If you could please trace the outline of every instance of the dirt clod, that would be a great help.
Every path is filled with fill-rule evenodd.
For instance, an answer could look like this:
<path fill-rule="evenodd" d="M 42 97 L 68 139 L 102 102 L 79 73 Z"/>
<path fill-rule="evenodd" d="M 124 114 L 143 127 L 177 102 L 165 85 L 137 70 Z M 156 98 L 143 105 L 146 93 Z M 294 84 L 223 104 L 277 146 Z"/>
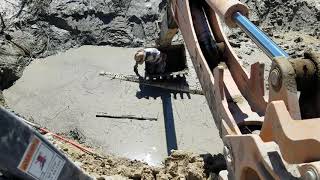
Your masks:
<path fill-rule="evenodd" d="M 155 167 L 147 165 L 146 163 L 135 160 L 130 160 L 125 158 L 121 158 L 111 155 L 104 156 L 87 154 L 81 151 L 75 147 L 69 144 L 67 144 L 51 137 L 47 138 L 56 144 L 58 148 L 85 171 L 92 176 L 102 180 L 103 179 L 117 180 L 128 179 L 135 179 L 152 180 L 157 179 L 162 180 L 175 179 L 200 180 L 207 179 L 208 175 L 205 174 L 205 165 L 204 158 L 199 155 L 190 152 L 180 151 L 172 151 L 172 154 L 164 160 L 164 163 L 162 167 Z"/>

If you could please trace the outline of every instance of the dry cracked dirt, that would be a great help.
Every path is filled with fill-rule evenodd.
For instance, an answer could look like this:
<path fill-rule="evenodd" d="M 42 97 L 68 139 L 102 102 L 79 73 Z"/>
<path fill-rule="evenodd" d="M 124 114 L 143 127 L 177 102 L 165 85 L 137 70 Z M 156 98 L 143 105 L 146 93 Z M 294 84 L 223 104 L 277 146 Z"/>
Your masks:
<path fill-rule="evenodd" d="M 0 0 L 0 88 L 1 92 L 0 99 L 2 105 L 10 109 L 2 95 L 2 91 L 11 87 L 23 74 L 24 69 L 35 59 L 43 58 L 85 45 L 102 46 L 111 46 L 128 48 L 148 46 L 152 46 L 155 42 L 159 29 L 157 25 L 167 5 L 165 0 L 33 0 L 29 1 L 23 0 Z M 190 179 L 202 179 L 215 178 L 215 172 L 219 172 L 219 167 L 224 168 L 223 157 L 218 155 L 202 157 L 194 153 L 176 151 L 164 160 L 161 167 L 153 167 L 139 161 L 122 158 L 106 154 L 100 156 L 87 154 L 68 144 L 60 142 L 48 135 L 48 139 L 55 144 L 69 157 L 91 175 L 99 179 L 179 179 L 183 178 Z M 307 50 L 320 51 L 320 1 L 314 0 L 241 0 L 251 8 L 250 19 L 264 31 L 276 42 L 293 57 L 302 57 Z M 270 68 L 271 62 L 265 59 L 261 50 L 257 49 L 256 45 L 240 30 L 230 30 L 226 29 L 230 42 L 238 54 L 244 67 L 248 68 L 253 63 L 257 61 L 257 57 L 266 64 Z M 86 145 L 85 137 L 80 137 L 77 131 L 69 137 Z M 178 35 L 175 41 L 183 42 L 182 38 Z M 265 75 L 269 73 L 267 67 Z"/>

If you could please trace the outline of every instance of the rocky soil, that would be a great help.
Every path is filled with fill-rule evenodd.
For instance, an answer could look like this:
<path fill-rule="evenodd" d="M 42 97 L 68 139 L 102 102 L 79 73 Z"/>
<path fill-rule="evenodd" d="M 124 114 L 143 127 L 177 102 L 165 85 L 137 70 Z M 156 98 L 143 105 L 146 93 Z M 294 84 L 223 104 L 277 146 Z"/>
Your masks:
<path fill-rule="evenodd" d="M 298 31 L 302 30 L 308 33 L 319 37 L 320 19 L 320 11 L 319 13 L 320 6 L 319 1 L 315 0 L 295 0 L 291 1 L 283 0 L 241 0 L 250 7 L 251 11 L 251 20 L 261 27 L 270 29 L 270 31 L 278 31 L 280 30 L 285 32 L 292 31 Z"/>
<path fill-rule="evenodd" d="M 12 83 L 20 77 L 24 67 L 28 65 L 33 58 L 45 57 L 60 52 L 83 45 L 108 45 L 126 47 L 134 47 L 141 46 L 153 43 L 157 35 L 158 29 L 157 23 L 163 10 L 166 5 L 165 0 L 129 0 L 99 0 L 95 1 L 87 0 L 35 0 L 31 1 L 21 0 L 5 0 L 0 2 L 0 12 L 1 16 L 0 23 L 0 89 L 8 88 Z"/>
<path fill-rule="evenodd" d="M 153 167 L 139 161 L 116 157 L 111 155 L 103 156 L 96 154 L 88 154 L 73 146 L 67 143 L 65 143 L 56 139 L 49 134 L 45 136 L 69 158 L 90 175 L 98 180 L 113 179 L 135 179 L 152 180 L 156 179 L 161 180 L 173 179 L 174 180 L 183 179 L 194 180 L 213 179 L 217 178 L 215 172 L 219 171 L 219 168 L 225 168 L 225 164 L 222 155 L 213 156 L 209 155 L 201 156 L 190 152 L 180 151 L 173 151 L 171 155 L 164 160 L 163 167 Z"/>

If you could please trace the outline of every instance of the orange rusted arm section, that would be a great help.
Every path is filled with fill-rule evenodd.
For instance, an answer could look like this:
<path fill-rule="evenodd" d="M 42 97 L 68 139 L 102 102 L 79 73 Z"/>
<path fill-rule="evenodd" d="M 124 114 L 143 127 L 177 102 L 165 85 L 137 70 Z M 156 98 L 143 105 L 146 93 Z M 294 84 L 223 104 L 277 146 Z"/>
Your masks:
<path fill-rule="evenodd" d="M 194 30 L 193 25 L 189 4 L 189 0 L 178 0 L 176 1 L 172 1 L 173 3 L 172 7 L 175 13 L 174 15 L 180 30 L 183 36 L 194 66 L 203 89 L 209 106 L 211 111 L 221 135 L 224 136 L 222 133 L 222 129 L 228 129 L 228 133 L 235 134 L 239 134 L 240 132 L 235 122 L 230 120 L 224 120 L 222 123 L 222 119 L 221 113 L 224 114 L 225 119 L 229 119 L 233 116 L 229 113 L 228 117 L 226 112 L 218 109 L 223 108 L 222 101 L 227 101 L 226 98 L 220 97 L 216 93 L 220 93 L 220 89 L 225 87 L 221 86 L 217 87 L 219 83 L 215 83 L 215 79 L 213 75 L 212 71 L 209 67 L 203 55 Z M 229 73 L 228 76 L 221 77 L 221 83 L 223 83 L 222 79 L 225 77 L 226 81 L 233 80 Z M 228 124 L 226 128 L 223 124 Z"/>
<path fill-rule="evenodd" d="M 251 77 L 248 77 L 248 75 L 239 63 L 239 60 L 228 41 L 225 34 L 222 31 L 222 27 L 217 15 L 213 10 L 207 9 L 207 15 L 212 32 L 215 39 L 218 43 L 223 42 L 225 46 L 225 49 L 223 55 L 223 60 L 228 67 L 220 70 L 224 72 L 221 77 L 217 79 L 213 75 L 213 70 L 208 65 L 200 47 L 199 43 L 193 24 L 192 14 L 189 0 L 173 0 L 170 7 L 172 11 L 173 18 L 179 27 L 192 60 L 194 66 L 203 89 L 209 106 L 222 136 L 229 134 L 222 130 L 227 128 L 231 134 L 241 134 L 237 124 L 259 124 L 263 117 L 267 104 L 264 98 L 264 66 L 258 63 L 252 66 Z M 229 8 L 234 9 L 239 5 L 234 1 L 229 1 L 232 2 Z M 218 83 L 223 85 L 227 82 L 227 86 L 216 86 Z M 235 103 L 231 102 L 237 99 Z M 223 92 L 220 96 L 219 92 Z M 240 97 L 241 101 L 238 101 Z M 227 6 L 222 8 L 227 8 Z M 228 127 L 223 127 L 224 125 Z"/>
<path fill-rule="evenodd" d="M 286 107 L 283 101 L 274 101 L 269 104 L 266 115 L 264 123 L 260 135 L 263 141 L 268 142 L 274 141 L 278 144 L 283 155 L 285 160 L 289 163 L 297 164 L 307 162 L 311 162 L 315 160 L 320 160 L 320 132 L 319 134 L 320 126 L 320 118 L 300 121 L 298 120 L 293 120 L 288 112 Z"/>
<path fill-rule="evenodd" d="M 319 132 L 320 126 L 319 122 L 320 118 L 316 119 L 303 120 L 293 120 L 290 115 L 284 102 L 282 101 L 274 101 L 269 104 L 267 110 L 264 123 L 260 134 L 236 135 L 228 135 L 224 137 L 225 149 L 225 155 L 227 158 L 228 168 L 228 172 L 231 177 L 237 180 L 256 179 L 280 179 L 314 179 L 314 177 L 319 177 L 320 167 L 320 136 Z"/>
<path fill-rule="evenodd" d="M 231 18 L 236 11 L 248 16 L 248 8 L 237 0 L 207 0 L 203 1 L 191 0 L 171 0 L 170 11 L 182 34 L 210 109 L 225 146 L 225 155 L 228 166 L 228 172 L 223 174 L 229 174 L 232 179 L 242 180 L 249 179 L 291 179 L 316 177 L 320 179 L 320 123 L 320 117 L 314 117 L 320 114 L 319 101 L 320 93 L 316 92 L 315 96 L 309 96 L 308 91 L 303 81 L 305 77 L 301 70 L 300 63 L 279 59 L 274 59 L 269 80 L 269 102 L 264 99 L 264 65 L 257 62 L 251 66 L 251 72 L 247 73 L 241 65 L 237 56 L 230 45 L 219 20 L 218 15 L 231 27 L 236 27 Z M 195 13 L 202 13 L 202 9 L 205 13 L 210 29 L 211 36 L 217 44 L 223 44 L 223 51 L 221 56 L 217 56 L 220 63 L 212 69 L 208 64 L 212 61 L 204 56 L 207 49 L 203 49 L 199 42 L 202 36 L 198 33 L 209 31 L 196 31 L 194 26 L 203 23 Z M 310 61 L 301 60 L 302 63 L 314 68 L 309 72 L 310 77 L 319 77 L 313 86 L 320 90 L 320 59 L 317 55 L 312 57 Z M 299 105 L 303 102 L 315 107 L 310 110 L 301 110 Z M 304 99 L 298 98 L 298 90 L 302 92 Z M 310 115 L 312 119 L 300 120 Z M 295 81 L 300 78 L 300 84 Z M 194 6 L 199 1 L 200 5 Z"/>
<path fill-rule="evenodd" d="M 273 179 L 277 180 L 286 179 L 293 179 L 299 177 L 300 175 L 297 167 L 293 168 L 288 171 L 287 164 L 283 163 L 283 158 L 280 153 L 277 144 L 273 142 L 266 143 L 262 141 L 259 135 L 244 135 L 242 136 L 226 136 L 224 140 L 227 144 L 227 154 L 230 158 L 230 164 L 228 169 L 231 179 L 240 180 L 268 180 Z"/>
<path fill-rule="evenodd" d="M 226 48 L 224 55 L 224 60 L 227 65 L 230 72 L 238 88 L 242 94 L 251 106 L 252 110 L 260 114 L 264 114 L 267 104 L 264 98 L 264 65 L 261 64 L 252 66 L 250 79 L 243 68 L 239 63 L 240 61 L 236 54 L 232 48 L 226 36 L 223 32 L 222 26 L 218 18 L 216 13 L 213 11 L 209 11 L 208 17 L 213 33 L 215 37 L 218 42 L 224 42 Z"/>

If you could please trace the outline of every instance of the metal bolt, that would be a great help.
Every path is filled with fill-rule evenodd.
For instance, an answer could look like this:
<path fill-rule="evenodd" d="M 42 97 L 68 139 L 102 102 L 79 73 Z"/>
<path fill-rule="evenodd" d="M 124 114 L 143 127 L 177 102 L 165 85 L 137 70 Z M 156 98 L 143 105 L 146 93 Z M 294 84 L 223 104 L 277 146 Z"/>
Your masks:
<path fill-rule="evenodd" d="M 270 76 L 270 81 L 273 87 L 274 87 L 278 88 L 281 84 L 281 74 L 279 70 L 277 69 L 275 69 L 271 71 Z"/>
<path fill-rule="evenodd" d="M 319 180 L 319 176 L 317 172 L 312 168 L 311 168 L 307 170 L 305 174 L 304 174 L 302 179 L 305 180 Z"/>

